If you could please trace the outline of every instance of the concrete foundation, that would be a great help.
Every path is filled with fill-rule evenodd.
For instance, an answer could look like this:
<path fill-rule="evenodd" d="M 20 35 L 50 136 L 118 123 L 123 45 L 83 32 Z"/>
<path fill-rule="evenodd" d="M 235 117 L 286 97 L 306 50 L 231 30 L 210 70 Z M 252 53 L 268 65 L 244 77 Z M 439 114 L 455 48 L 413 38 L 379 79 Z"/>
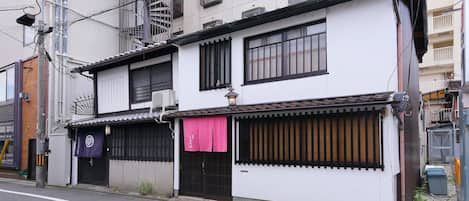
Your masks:
<path fill-rule="evenodd" d="M 109 167 L 109 184 L 111 188 L 116 188 L 121 190 L 138 192 L 138 187 L 141 182 L 148 182 L 152 184 L 153 188 L 153 192 L 156 194 L 163 195 L 168 197 L 172 196 L 173 192 L 173 162 L 161 162 L 139 161 L 128 161 L 110 160 Z"/>

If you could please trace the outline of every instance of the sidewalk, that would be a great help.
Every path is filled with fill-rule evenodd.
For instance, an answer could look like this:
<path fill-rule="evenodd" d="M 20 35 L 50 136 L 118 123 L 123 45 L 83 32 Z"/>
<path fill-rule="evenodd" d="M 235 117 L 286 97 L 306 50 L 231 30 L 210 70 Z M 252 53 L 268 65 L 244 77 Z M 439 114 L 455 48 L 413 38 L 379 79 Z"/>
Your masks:
<path fill-rule="evenodd" d="M 48 186 L 47 185 L 46 189 L 63 190 L 73 189 L 92 192 L 96 192 L 105 193 L 116 196 L 117 195 L 129 197 L 139 198 L 147 200 L 168 201 L 213 201 L 211 200 L 202 198 L 185 196 L 180 196 L 173 198 L 164 197 L 156 195 L 148 195 L 144 196 L 139 194 L 136 192 L 130 192 L 114 191 L 110 188 L 101 186 L 88 185 L 84 184 L 80 184 L 72 187 Z M 0 183 L 5 183 L 18 185 L 30 187 L 35 187 L 35 182 L 28 180 L 22 180 L 7 178 L 0 178 Z"/>

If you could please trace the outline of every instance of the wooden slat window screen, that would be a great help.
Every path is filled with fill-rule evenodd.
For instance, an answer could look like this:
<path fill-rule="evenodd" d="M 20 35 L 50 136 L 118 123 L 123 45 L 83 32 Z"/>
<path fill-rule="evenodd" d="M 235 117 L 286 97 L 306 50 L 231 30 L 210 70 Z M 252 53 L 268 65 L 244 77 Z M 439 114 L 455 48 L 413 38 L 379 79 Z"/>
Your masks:
<path fill-rule="evenodd" d="M 200 90 L 207 90 L 221 88 L 225 88 L 231 84 L 231 39 L 226 39 L 219 41 L 211 42 L 200 45 Z"/>
<path fill-rule="evenodd" d="M 171 132 L 167 126 L 151 124 L 137 124 L 139 125 L 111 126 L 110 145 L 110 158 L 113 160 L 124 160 L 147 161 L 173 161 L 173 141 L 171 136 Z"/>
<path fill-rule="evenodd" d="M 238 135 L 238 154 L 236 162 L 242 164 L 259 164 L 315 166 L 371 168 L 375 169 L 383 167 L 381 117 L 379 111 L 363 111 L 361 112 L 356 112 L 329 114 L 320 114 L 297 116 L 265 118 L 249 119 L 238 119 L 237 122 L 239 126 Z"/>

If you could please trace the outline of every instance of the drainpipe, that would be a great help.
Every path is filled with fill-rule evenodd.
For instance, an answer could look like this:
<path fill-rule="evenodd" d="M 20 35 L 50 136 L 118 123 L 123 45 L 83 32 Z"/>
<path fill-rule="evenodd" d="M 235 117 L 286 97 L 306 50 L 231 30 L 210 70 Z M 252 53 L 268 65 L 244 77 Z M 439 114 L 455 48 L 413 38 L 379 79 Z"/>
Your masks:
<path fill-rule="evenodd" d="M 404 129 L 404 124 L 403 121 L 399 127 L 399 144 L 400 172 L 401 196 L 400 194 L 401 198 L 400 200 L 405 200 L 405 194 L 406 196 L 405 188 L 406 190 L 405 183 L 405 152 Z M 404 80 L 403 57 L 401 53 L 402 51 L 403 53 L 403 37 L 402 24 L 400 23 L 398 24 L 397 25 L 397 38 L 398 42 L 397 49 L 397 56 L 398 70 L 397 68 L 398 76 L 398 91 L 404 91 Z M 402 113 L 398 115 L 401 120 L 404 120 L 404 114 Z"/>

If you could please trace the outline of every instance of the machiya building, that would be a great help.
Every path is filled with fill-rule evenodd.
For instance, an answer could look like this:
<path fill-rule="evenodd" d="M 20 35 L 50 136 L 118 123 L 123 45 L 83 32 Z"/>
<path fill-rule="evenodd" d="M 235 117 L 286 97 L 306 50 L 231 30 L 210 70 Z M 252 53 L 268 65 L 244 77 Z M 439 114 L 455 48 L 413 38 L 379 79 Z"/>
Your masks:
<path fill-rule="evenodd" d="M 72 148 L 72 164 L 70 176 L 73 185 L 82 183 L 130 189 L 145 181 L 151 182 L 155 192 L 169 196 L 194 196 L 227 200 L 367 200 L 410 200 L 419 178 L 419 161 L 413 160 L 419 156 L 419 102 L 418 64 L 427 48 L 425 15 L 416 9 L 425 10 L 426 2 L 412 5 L 412 1 L 308 1 L 258 13 L 253 16 L 214 23 L 203 27 L 197 22 L 197 31 L 170 37 L 166 42 L 156 43 L 75 68 L 74 72 L 93 75 L 94 100 L 93 115 L 87 118 L 73 120 L 68 125 Z M 410 107 L 399 108 L 403 91 L 407 92 Z M 224 4 L 215 3 L 202 9 L 213 9 Z"/>

